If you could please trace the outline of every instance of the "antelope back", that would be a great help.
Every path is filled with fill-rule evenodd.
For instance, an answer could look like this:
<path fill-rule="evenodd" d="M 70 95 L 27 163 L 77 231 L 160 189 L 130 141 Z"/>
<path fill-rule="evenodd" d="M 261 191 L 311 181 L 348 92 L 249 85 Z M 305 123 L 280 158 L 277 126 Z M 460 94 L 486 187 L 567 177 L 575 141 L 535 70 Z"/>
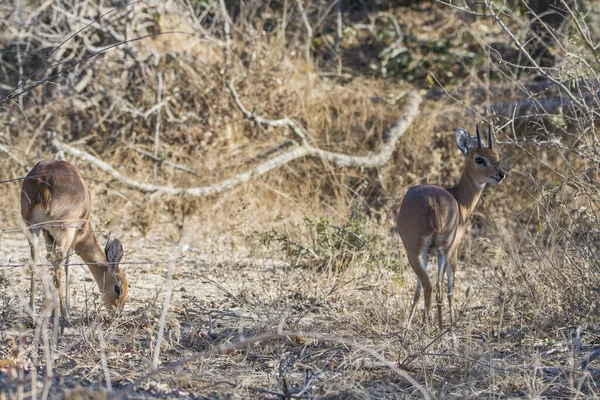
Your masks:
<path fill-rule="evenodd" d="M 80 174 L 74 166 L 64 161 L 49 160 L 38 162 L 24 179 L 21 192 L 21 212 L 23 220 L 28 224 L 34 224 L 52 221 L 80 221 L 79 225 L 89 218 L 91 207 L 91 201 L 89 192 Z"/>

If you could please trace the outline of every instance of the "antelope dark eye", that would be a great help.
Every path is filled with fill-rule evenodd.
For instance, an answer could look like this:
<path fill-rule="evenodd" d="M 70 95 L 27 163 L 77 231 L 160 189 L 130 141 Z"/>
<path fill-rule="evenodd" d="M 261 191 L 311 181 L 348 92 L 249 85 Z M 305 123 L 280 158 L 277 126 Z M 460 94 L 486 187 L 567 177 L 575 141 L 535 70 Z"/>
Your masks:
<path fill-rule="evenodd" d="M 114 286 L 114 290 L 118 297 L 122 296 L 121 295 L 121 290 L 120 286 L 116 285 Z"/>
<path fill-rule="evenodd" d="M 486 161 L 482 158 L 480 157 L 476 157 L 475 160 L 476 164 L 484 166 L 486 165 Z"/>

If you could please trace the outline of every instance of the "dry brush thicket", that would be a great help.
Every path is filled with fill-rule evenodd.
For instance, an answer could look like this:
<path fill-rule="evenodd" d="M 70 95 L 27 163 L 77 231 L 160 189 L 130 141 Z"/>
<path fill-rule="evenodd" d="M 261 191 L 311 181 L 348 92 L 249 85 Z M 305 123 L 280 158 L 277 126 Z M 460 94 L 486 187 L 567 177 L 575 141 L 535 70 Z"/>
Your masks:
<path fill-rule="evenodd" d="M 600 304 L 598 144 L 597 135 L 600 7 L 592 0 L 506 1 L 471 4 L 460 1 L 274 1 L 177 0 L 123 3 L 65 0 L 0 3 L 0 222 L 0 398 L 126 398 L 383 398 L 582 397 L 597 394 L 599 378 Z M 87 270 L 74 260 L 72 324 L 62 335 L 42 311 L 32 326 L 27 311 L 27 246 L 19 220 L 19 181 L 39 158 L 63 157 L 75 164 L 87 178 L 93 197 L 93 223 L 99 237 L 118 236 L 125 246 L 124 267 L 131 281 L 130 298 L 123 313 L 112 320 L 102 308 Z M 455 291 L 456 317 L 454 332 L 426 329 L 417 321 L 408 332 L 404 329 L 415 281 L 392 225 L 403 195 L 410 186 L 424 182 L 453 184 L 463 163 L 452 134 L 457 125 L 472 130 L 482 120 L 493 124 L 508 179 L 502 185 L 486 189 L 464 239 Z M 51 298 L 48 274 L 40 274 L 46 298 Z M 38 295 L 38 312 L 52 306 Z"/>

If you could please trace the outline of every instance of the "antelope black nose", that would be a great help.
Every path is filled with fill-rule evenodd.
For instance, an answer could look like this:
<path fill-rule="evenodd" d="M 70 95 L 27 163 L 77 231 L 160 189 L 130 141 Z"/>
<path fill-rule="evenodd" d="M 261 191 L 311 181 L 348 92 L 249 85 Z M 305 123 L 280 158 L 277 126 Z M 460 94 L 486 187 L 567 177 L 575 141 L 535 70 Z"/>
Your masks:
<path fill-rule="evenodd" d="M 501 180 L 503 180 L 505 177 L 506 176 L 504 172 L 503 171 L 499 171 L 498 175 Z"/>

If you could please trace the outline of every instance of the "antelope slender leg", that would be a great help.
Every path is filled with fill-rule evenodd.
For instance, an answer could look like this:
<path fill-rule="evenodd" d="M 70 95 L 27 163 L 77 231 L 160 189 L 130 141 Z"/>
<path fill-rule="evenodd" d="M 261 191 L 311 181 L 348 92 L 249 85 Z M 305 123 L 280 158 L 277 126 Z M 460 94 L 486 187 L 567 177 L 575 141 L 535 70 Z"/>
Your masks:
<path fill-rule="evenodd" d="M 428 256 L 427 252 L 416 253 L 412 252 L 407 254 L 410 265 L 418 277 L 417 287 L 413 298 L 413 302 L 407 325 L 407 329 L 409 327 L 413 317 L 416 306 L 420 297 L 421 288 L 423 289 L 425 300 L 425 314 L 424 319 L 427 324 L 429 310 L 431 306 L 431 301 L 432 287 L 430 279 L 427 273 Z"/>
<path fill-rule="evenodd" d="M 44 238 L 47 254 L 47 260 L 52 261 L 55 248 L 55 241 L 53 237 L 48 231 L 44 230 L 43 229 Z"/>
<path fill-rule="evenodd" d="M 71 307 L 70 306 L 70 269 L 69 262 L 70 264 L 70 259 L 73 253 L 73 248 L 69 248 L 66 258 L 64 267 L 65 269 L 65 298 L 66 298 L 65 302 L 66 310 L 67 314 L 70 316 Z"/>
<path fill-rule="evenodd" d="M 30 248 L 31 262 L 31 271 L 30 294 L 29 305 L 31 309 L 33 318 L 35 321 L 35 306 L 36 284 L 36 279 L 38 263 L 38 254 L 39 234 L 39 230 L 29 230 L 29 234 L 27 235 L 27 239 L 29 243 Z"/>
<path fill-rule="evenodd" d="M 62 255 L 58 254 L 61 251 L 56 246 L 56 242 L 54 237 L 47 230 L 43 230 L 44 237 L 47 253 L 47 257 L 48 261 L 52 264 L 53 268 L 52 274 L 54 286 L 58 289 L 59 301 L 59 305 L 62 314 L 63 308 L 63 300 L 61 288 L 61 263 Z M 61 332 L 64 327 L 61 325 Z M 57 312 L 54 308 L 53 313 Z"/>
<path fill-rule="evenodd" d="M 438 249 L 438 270 L 435 289 L 436 291 L 436 299 L 438 322 L 439 328 L 441 329 L 443 325 L 442 310 L 442 302 L 441 287 L 443 283 L 443 279 L 444 271 L 446 263 L 446 255 L 442 249 Z"/>
<path fill-rule="evenodd" d="M 442 310 L 441 295 L 439 287 L 437 288 L 436 289 L 436 295 L 437 309 L 438 325 L 441 330 L 443 326 Z"/>
<path fill-rule="evenodd" d="M 53 272 L 53 281 L 54 285 L 57 290 L 59 298 L 59 304 L 61 315 L 68 320 L 68 316 L 66 310 L 64 294 L 62 290 L 62 270 L 61 265 L 55 265 Z"/>
<path fill-rule="evenodd" d="M 406 327 L 407 331 L 410 327 L 416 306 L 420 297 L 421 291 L 421 281 L 417 279 L 417 282 L 412 305 Z"/>
<path fill-rule="evenodd" d="M 450 329 L 453 330 L 454 317 L 453 316 L 453 295 L 454 277 L 456 266 L 456 262 L 452 261 L 448 266 L 446 273 L 447 278 L 448 298 L 449 313 L 450 323 Z"/>
<path fill-rule="evenodd" d="M 60 308 L 60 311 L 63 317 L 68 321 L 71 319 L 62 288 L 62 267 L 65 262 L 65 260 L 71 250 L 77 230 L 76 228 L 69 228 L 54 232 L 54 237 L 49 234 L 45 235 L 47 248 L 51 248 L 50 260 L 54 267 L 54 284 L 58 292 Z"/>

